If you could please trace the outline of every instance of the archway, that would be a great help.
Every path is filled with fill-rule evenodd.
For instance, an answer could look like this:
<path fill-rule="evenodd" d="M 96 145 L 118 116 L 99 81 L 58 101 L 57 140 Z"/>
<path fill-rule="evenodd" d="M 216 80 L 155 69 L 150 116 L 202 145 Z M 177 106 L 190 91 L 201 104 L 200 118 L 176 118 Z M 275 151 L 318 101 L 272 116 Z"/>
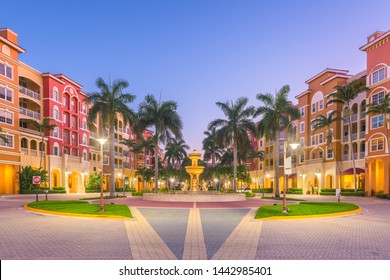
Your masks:
<path fill-rule="evenodd" d="M 380 193 L 384 192 L 384 182 L 385 184 L 384 175 L 385 177 L 384 161 L 381 159 L 374 159 L 369 165 L 369 173 L 370 175 L 368 184 L 371 186 L 371 191 L 373 194 Z"/>
<path fill-rule="evenodd" d="M 330 188 L 330 189 L 334 188 L 333 183 L 333 176 L 328 174 L 326 177 L 326 188 Z"/>
<path fill-rule="evenodd" d="M 54 169 L 52 172 L 52 180 L 51 178 L 52 187 L 57 187 L 61 186 L 61 174 L 59 170 L 58 169 Z"/>
<path fill-rule="evenodd" d="M 71 193 L 75 193 L 79 192 L 79 180 L 81 177 L 79 172 L 74 171 L 68 175 L 68 182 L 69 192 Z"/>

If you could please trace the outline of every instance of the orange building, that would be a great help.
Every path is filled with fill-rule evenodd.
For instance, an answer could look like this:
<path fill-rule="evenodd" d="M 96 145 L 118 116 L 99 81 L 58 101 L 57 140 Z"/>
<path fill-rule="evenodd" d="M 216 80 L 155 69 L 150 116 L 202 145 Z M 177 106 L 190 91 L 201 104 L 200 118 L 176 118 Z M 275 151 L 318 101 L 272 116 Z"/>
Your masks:
<path fill-rule="evenodd" d="M 390 194 L 390 163 L 389 136 L 386 131 L 386 126 L 389 127 L 388 116 L 378 115 L 366 115 L 367 127 L 367 133 L 366 135 L 367 149 L 365 165 L 366 169 L 366 190 L 371 194 L 381 193 Z M 386 94 L 390 93 L 390 31 L 385 32 L 377 32 L 367 37 L 367 43 L 359 49 L 367 53 L 367 86 L 369 89 L 366 96 L 367 104 L 378 104 L 384 98 Z"/>

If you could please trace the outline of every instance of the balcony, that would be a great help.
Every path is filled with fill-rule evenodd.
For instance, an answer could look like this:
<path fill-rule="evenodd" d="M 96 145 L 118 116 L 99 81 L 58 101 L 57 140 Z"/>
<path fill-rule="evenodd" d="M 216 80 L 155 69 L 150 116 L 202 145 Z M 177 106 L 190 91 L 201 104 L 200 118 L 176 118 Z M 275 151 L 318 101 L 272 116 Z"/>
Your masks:
<path fill-rule="evenodd" d="M 28 155 L 28 149 L 26 148 L 21 148 L 21 151 L 23 155 Z"/>
<path fill-rule="evenodd" d="M 360 139 L 364 139 L 365 137 L 365 131 L 361 131 L 360 134 Z"/>
<path fill-rule="evenodd" d="M 40 120 L 40 113 L 38 112 L 33 111 L 23 107 L 19 107 L 20 111 L 20 115 L 21 113 L 22 115 L 30 117 L 37 120 Z"/>
<path fill-rule="evenodd" d="M 20 86 L 19 91 L 21 93 L 24 95 L 31 97 L 39 101 L 40 101 L 40 93 L 33 91 L 22 86 Z"/>
<path fill-rule="evenodd" d="M 349 155 L 348 154 L 344 154 L 343 157 L 343 161 L 348 161 L 349 159 Z"/>
<path fill-rule="evenodd" d="M 324 158 L 315 158 L 313 159 L 307 160 L 303 163 L 306 164 L 313 164 L 322 163 L 324 162 Z"/>
<path fill-rule="evenodd" d="M 356 122 L 358 118 L 358 114 L 356 113 L 351 116 L 352 122 Z"/>
<path fill-rule="evenodd" d="M 365 152 L 363 151 L 364 152 L 360 152 L 360 159 L 364 159 L 365 157 Z"/>
<path fill-rule="evenodd" d="M 69 155 L 68 158 L 69 161 L 74 162 L 81 162 L 81 159 L 83 159 L 77 156 L 75 156 Z"/>
<path fill-rule="evenodd" d="M 121 152 L 119 152 L 115 151 L 115 156 L 118 157 L 123 157 L 123 153 Z"/>
<path fill-rule="evenodd" d="M 352 136 L 352 140 L 357 140 L 357 133 L 353 133 Z"/>

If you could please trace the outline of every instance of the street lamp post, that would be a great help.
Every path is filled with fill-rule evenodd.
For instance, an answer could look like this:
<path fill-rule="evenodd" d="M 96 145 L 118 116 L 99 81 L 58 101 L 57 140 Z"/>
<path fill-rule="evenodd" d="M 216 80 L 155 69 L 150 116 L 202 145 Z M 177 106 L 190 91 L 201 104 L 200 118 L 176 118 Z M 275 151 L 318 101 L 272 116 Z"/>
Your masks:
<path fill-rule="evenodd" d="M 100 143 L 101 147 L 100 151 L 101 157 L 101 170 L 100 187 L 100 205 L 99 212 L 104 212 L 105 208 L 104 210 L 103 192 L 103 169 L 104 165 L 103 160 L 103 146 L 107 141 L 108 140 L 104 138 L 100 138 L 96 140 Z"/>
<path fill-rule="evenodd" d="M 286 191 L 288 183 L 288 176 L 286 173 L 285 178 L 285 183 L 283 195 L 283 208 L 282 213 L 288 213 L 288 209 L 286 203 Z M 294 150 L 299 146 L 299 143 L 292 143 L 288 145 Z M 289 168 L 292 168 L 292 160 L 291 163 L 291 167 Z M 286 167 L 285 169 L 285 174 L 286 172 Z M 292 154 L 290 157 L 292 158 Z M 286 161 L 285 164 L 286 166 Z M 287 157 L 286 158 L 287 160 Z"/>

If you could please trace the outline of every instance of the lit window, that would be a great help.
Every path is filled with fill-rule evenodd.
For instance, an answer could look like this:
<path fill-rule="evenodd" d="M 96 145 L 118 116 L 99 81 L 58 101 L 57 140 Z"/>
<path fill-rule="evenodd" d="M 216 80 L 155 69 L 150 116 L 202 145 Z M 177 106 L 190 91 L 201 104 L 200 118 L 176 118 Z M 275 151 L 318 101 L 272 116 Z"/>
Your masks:
<path fill-rule="evenodd" d="M 371 142 L 371 151 L 379 151 L 384 149 L 384 139 L 382 138 L 375 138 L 377 139 L 372 139 Z"/>
<path fill-rule="evenodd" d="M 381 116 L 376 116 L 371 118 L 371 129 L 380 128 L 378 127 L 383 127 L 384 120 L 383 115 L 379 115 Z"/>
<path fill-rule="evenodd" d="M 384 68 L 380 69 L 372 73 L 372 83 L 374 84 L 379 82 L 385 79 L 384 75 L 385 76 Z"/>

